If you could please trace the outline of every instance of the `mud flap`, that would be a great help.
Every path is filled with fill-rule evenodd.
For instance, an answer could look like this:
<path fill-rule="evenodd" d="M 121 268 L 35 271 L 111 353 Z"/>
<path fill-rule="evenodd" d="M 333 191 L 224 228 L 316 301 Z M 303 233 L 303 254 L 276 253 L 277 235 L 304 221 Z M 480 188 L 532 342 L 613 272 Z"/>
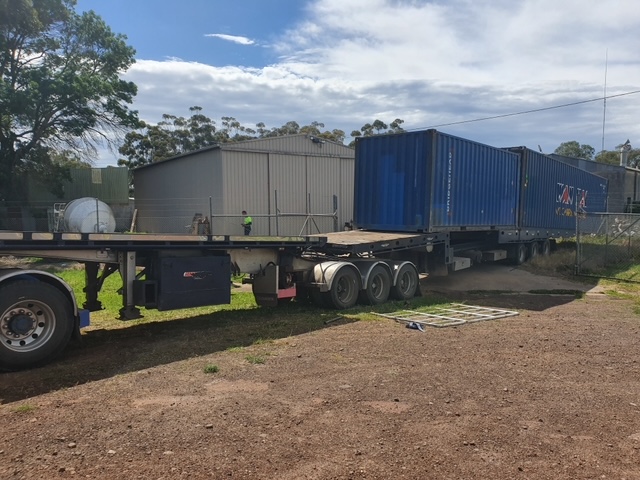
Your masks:
<path fill-rule="evenodd" d="M 284 289 L 279 289 L 279 266 L 272 264 L 264 268 L 262 273 L 253 277 L 252 282 L 252 287 L 254 296 L 256 303 L 260 306 L 274 307 L 278 305 L 279 299 L 286 299 L 295 298 L 297 291 L 295 285 Z"/>

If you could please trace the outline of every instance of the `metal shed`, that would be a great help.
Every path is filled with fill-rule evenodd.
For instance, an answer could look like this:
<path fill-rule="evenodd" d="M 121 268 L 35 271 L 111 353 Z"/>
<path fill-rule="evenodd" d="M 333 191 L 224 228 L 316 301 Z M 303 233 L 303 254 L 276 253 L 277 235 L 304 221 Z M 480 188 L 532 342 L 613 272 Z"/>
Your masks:
<path fill-rule="evenodd" d="M 134 170 L 135 207 L 137 211 L 136 229 L 141 232 L 162 233 L 185 233 L 191 230 L 195 216 L 200 215 L 210 221 L 212 234 L 242 235 L 242 210 L 246 210 L 253 219 L 252 235 L 293 235 L 323 233 L 342 229 L 344 224 L 353 220 L 354 150 L 341 144 L 304 134 L 288 136 L 258 139 L 241 142 L 217 145 L 167 159 Z"/>

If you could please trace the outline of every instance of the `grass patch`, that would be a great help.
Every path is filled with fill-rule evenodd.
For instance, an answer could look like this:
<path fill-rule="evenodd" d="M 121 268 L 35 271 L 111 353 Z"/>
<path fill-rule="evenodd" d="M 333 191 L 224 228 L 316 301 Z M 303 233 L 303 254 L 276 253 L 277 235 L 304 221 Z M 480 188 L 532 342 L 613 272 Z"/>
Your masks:
<path fill-rule="evenodd" d="M 36 410 L 36 407 L 30 404 L 22 404 L 14 409 L 14 412 L 18 413 L 23 414 L 29 413 Z"/>
<path fill-rule="evenodd" d="M 203 369 L 204 373 L 210 374 L 219 372 L 219 368 L 218 365 L 212 364 L 207 364 Z"/>
<path fill-rule="evenodd" d="M 248 355 L 244 358 L 251 364 L 264 364 L 266 361 L 265 357 L 261 355 Z"/>
<path fill-rule="evenodd" d="M 574 243 L 574 251 L 566 246 L 555 251 L 551 255 L 545 256 L 540 255 L 526 262 L 520 267 L 533 274 L 552 276 L 573 276 L 575 267 L 576 256 Z"/>

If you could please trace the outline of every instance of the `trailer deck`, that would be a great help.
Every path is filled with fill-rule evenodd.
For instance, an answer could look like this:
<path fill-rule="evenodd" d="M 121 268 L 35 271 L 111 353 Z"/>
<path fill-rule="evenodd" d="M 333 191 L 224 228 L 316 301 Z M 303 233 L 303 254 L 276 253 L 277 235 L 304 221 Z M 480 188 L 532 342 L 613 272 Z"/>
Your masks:
<path fill-rule="evenodd" d="M 211 249 L 280 248 L 299 248 L 320 247 L 326 242 L 326 236 L 290 236 L 286 237 L 268 236 L 193 235 L 128 233 L 101 234 L 95 233 L 61 233 L 39 232 L 0 232 L 0 254 L 34 254 L 34 251 L 63 250 L 95 250 L 99 249 L 123 251 L 131 250 L 162 249 L 192 249 L 196 248 Z"/>
<path fill-rule="evenodd" d="M 326 241 L 321 245 L 323 250 L 336 254 L 344 254 L 348 253 L 357 254 L 367 253 L 378 254 L 419 247 L 426 247 L 434 244 L 443 242 L 448 238 L 448 234 L 444 233 L 397 233 L 357 230 L 333 232 L 322 234 Z"/>

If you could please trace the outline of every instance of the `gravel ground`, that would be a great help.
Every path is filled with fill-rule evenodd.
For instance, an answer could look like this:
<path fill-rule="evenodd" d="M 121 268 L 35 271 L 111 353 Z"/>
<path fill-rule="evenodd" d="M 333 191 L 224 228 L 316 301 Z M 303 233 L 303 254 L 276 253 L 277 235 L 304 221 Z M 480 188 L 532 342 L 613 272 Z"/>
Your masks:
<path fill-rule="evenodd" d="M 105 332 L 101 348 L 76 350 L 56 364 L 30 371 L 0 374 L 0 479 L 51 479 L 55 478 L 138 479 L 393 479 L 640 479 L 640 322 L 631 302 L 592 292 L 579 299 L 570 295 L 534 295 L 523 293 L 554 281 L 534 276 L 515 293 L 496 294 L 479 271 L 473 283 L 492 293 L 446 288 L 445 282 L 425 283 L 425 290 L 440 289 L 453 301 L 519 311 L 519 316 L 446 328 L 427 327 L 424 333 L 390 320 L 332 322 L 322 329 L 240 349 L 223 350 L 144 368 L 134 369 L 123 360 L 135 349 L 171 348 L 170 333 L 124 341 L 122 334 Z M 115 373 L 76 385 L 73 378 L 97 363 Z M 216 373 L 204 373 L 205 365 L 217 365 Z"/>

